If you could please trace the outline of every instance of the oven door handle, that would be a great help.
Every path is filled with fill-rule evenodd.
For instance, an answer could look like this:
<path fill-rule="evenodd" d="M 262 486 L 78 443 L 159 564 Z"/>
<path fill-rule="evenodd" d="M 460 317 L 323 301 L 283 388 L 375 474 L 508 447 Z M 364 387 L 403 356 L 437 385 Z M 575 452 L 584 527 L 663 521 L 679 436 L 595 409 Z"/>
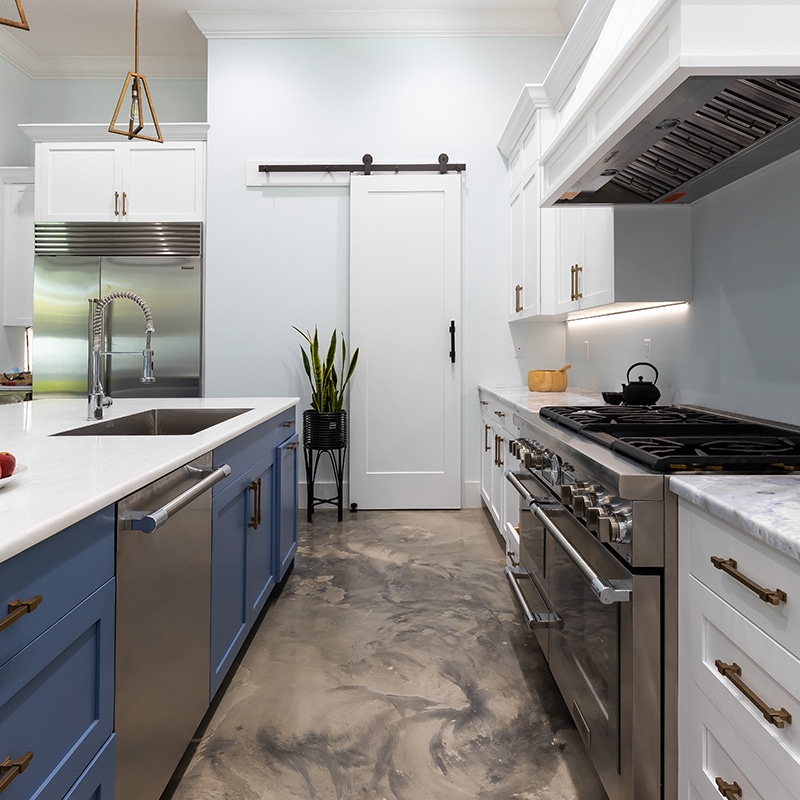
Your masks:
<path fill-rule="evenodd" d="M 505 567 L 505 575 L 511 587 L 514 596 L 522 612 L 526 626 L 531 630 L 553 628 L 564 628 L 564 621 L 553 608 L 540 585 L 533 575 L 522 569 Z M 530 580 L 548 610 L 546 613 L 532 612 L 519 586 L 519 580 Z"/>
<path fill-rule="evenodd" d="M 521 495 L 533 514 L 538 519 L 553 538 L 576 568 L 580 571 L 601 603 L 609 605 L 618 602 L 626 602 L 631 600 L 631 590 L 629 584 L 623 581 L 610 582 L 596 573 L 588 563 L 544 512 L 538 504 L 542 501 L 533 496 L 522 484 L 514 473 L 510 470 L 505 473 L 507 479 Z"/>

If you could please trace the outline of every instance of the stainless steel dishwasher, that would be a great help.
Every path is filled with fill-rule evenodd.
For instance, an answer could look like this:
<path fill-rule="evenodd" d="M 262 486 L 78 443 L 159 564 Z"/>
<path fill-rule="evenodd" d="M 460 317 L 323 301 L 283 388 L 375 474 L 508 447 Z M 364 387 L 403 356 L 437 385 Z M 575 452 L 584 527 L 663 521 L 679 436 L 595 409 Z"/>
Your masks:
<path fill-rule="evenodd" d="M 115 728 L 117 737 L 116 800 L 158 800 L 209 705 L 211 502 L 210 488 L 231 472 L 227 464 L 212 471 L 210 452 L 118 502 L 117 507 L 117 574 Z"/>

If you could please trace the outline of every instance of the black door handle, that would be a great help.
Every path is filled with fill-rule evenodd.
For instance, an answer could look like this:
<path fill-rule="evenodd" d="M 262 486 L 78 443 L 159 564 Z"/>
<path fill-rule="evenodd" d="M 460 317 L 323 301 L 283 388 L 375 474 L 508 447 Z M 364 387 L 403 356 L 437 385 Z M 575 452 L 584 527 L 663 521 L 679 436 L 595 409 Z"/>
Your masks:
<path fill-rule="evenodd" d="M 455 338 L 456 328 L 454 320 L 451 320 L 449 331 L 450 333 L 450 338 L 451 342 L 450 347 L 450 357 L 451 363 L 455 363 L 456 359 Z"/>

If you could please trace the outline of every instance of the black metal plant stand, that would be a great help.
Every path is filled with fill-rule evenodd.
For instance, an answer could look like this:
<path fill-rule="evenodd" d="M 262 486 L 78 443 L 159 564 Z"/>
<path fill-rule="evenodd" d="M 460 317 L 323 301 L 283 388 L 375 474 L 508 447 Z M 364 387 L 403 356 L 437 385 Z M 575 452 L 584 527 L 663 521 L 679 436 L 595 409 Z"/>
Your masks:
<path fill-rule="evenodd" d="M 334 412 L 318 412 L 306 409 L 303 413 L 303 438 L 307 493 L 307 521 L 311 522 L 315 506 L 325 504 L 336 505 L 338 514 L 338 522 L 343 520 L 343 479 L 347 445 L 347 420 L 346 411 Z M 337 495 L 329 498 L 320 498 L 315 496 L 314 486 L 320 460 L 326 453 L 333 470 Z"/>

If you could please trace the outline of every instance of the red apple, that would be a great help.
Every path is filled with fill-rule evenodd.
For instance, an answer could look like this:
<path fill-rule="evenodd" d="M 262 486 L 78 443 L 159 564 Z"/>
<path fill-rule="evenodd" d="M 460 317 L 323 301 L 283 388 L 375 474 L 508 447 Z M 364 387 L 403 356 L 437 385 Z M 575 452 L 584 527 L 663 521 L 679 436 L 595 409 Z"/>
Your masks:
<path fill-rule="evenodd" d="M 4 451 L 0 453 L 0 478 L 5 478 L 12 475 L 16 466 L 16 458 L 9 452 Z"/>

